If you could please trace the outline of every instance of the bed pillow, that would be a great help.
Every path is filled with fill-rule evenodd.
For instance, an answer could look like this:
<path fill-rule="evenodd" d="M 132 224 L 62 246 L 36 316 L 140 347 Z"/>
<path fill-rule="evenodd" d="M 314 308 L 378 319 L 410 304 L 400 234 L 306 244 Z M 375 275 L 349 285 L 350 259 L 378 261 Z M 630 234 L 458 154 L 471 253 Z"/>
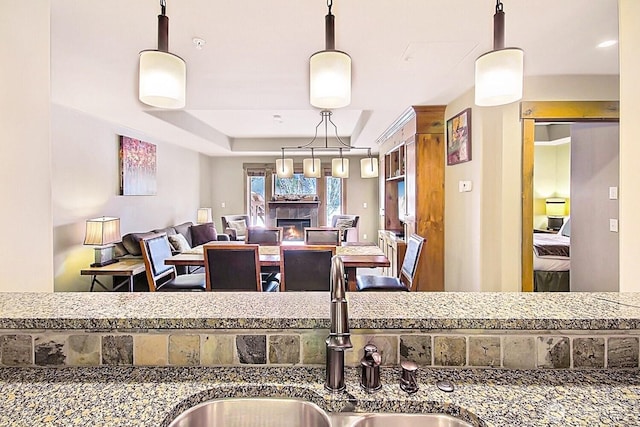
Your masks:
<path fill-rule="evenodd" d="M 570 237 L 571 231 L 570 221 L 570 217 L 566 219 L 566 220 L 563 224 L 558 233 L 566 237 Z"/>
<path fill-rule="evenodd" d="M 181 252 L 179 253 L 185 252 L 190 250 L 191 248 L 185 237 L 181 234 L 169 235 L 168 239 L 174 251 Z"/>
<path fill-rule="evenodd" d="M 191 231 L 192 245 L 193 247 L 197 246 L 213 241 L 217 240 L 217 232 L 215 228 L 213 223 L 208 223 L 204 224 L 191 226 Z"/>

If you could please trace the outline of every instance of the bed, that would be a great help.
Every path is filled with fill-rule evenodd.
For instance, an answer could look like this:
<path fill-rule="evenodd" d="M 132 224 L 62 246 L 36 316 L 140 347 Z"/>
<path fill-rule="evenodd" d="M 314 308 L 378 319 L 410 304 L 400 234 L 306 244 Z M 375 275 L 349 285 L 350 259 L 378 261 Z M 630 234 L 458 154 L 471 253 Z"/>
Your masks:
<path fill-rule="evenodd" d="M 569 217 L 557 234 L 537 233 L 533 234 L 533 246 L 534 257 L 533 261 L 534 279 L 534 291 L 539 292 L 566 292 L 570 291 L 569 283 L 570 273 L 570 219 Z"/>

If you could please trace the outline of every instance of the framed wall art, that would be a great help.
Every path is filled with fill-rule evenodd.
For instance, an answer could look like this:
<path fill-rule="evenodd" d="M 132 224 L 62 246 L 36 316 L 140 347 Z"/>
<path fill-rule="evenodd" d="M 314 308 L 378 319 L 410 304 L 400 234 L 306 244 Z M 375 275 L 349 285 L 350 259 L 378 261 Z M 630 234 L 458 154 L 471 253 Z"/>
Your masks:
<path fill-rule="evenodd" d="M 471 107 L 459 113 L 447 121 L 447 165 L 454 165 L 472 160 L 471 141 Z"/>
<path fill-rule="evenodd" d="M 156 176 L 156 145 L 126 136 L 120 136 L 119 158 L 120 160 L 120 195 L 156 195 L 157 191 Z"/>

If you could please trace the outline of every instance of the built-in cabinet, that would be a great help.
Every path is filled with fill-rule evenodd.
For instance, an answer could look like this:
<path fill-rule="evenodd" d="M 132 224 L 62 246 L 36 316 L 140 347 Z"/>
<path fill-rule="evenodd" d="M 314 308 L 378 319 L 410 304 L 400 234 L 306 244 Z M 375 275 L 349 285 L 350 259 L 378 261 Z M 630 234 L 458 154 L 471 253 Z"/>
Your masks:
<path fill-rule="evenodd" d="M 426 241 L 419 262 L 415 289 L 421 291 L 444 291 L 444 178 L 445 156 L 445 122 L 444 118 L 445 106 L 413 106 L 406 110 L 387 130 L 377 141 L 380 147 L 380 155 L 379 164 L 383 166 L 380 175 L 380 201 L 382 205 L 380 227 L 381 231 L 393 234 L 397 240 L 414 233 L 424 237 Z M 402 260 L 398 252 L 389 254 L 397 257 L 400 264 Z M 381 246 L 384 251 L 389 250 Z"/>
<path fill-rule="evenodd" d="M 405 240 L 398 236 L 395 232 L 383 230 L 378 230 L 378 244 L 390 262 L 390 266 L 382 269 L 382 274 L 388 276 L 398 277 L 405 254 L 406 250 L 406 244 Z"/>

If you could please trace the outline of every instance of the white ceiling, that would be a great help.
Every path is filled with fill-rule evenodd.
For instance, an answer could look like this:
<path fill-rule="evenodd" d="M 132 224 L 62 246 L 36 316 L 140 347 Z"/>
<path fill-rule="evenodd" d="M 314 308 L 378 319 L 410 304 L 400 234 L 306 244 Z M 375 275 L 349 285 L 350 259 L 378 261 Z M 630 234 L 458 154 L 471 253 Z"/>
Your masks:
<path fill-rule="evenodd" d="M 208 0 L 166 0 L 169 19 L 169 50 L 187 62 L 187 105 L 182 111 L 158 110 L 140 103 L 137 98 L 138 52 L 157 47 L 157 17 L 160 11 L 159 0 L 56 0 L 51 2 L 51 39 L 52 101 L 120 125 L 159 141 L 166 141 L 215 156 L 262 153 L 312 138 L 320 113 L 308 102 L 308 57 L 324 47 L 324 16 L 327 11 L 326 0 L 235 0 L 223 2 Z M 353 145 L 367 147 L 410 105 L 444 105 L 473 87 L 475 57 L 492 49 L 494 0 L 334 0 L 333 12 L 336 17 L 336 48 L 349 53 L 353 63 L 352 104 L 332 115 L 342 137 L 350 137 Z M 618 45 L 604 49 L 595 46 L 602 41 L 617 38 L 617 0 L 503 0 L 506 17 L 506 45 L 525 50 L 525 75 L 618 74 Z M 204 48 L 198 51 L 192 41 L 195 36 L 207 40 Z M 282 121 L 277 123 L 272 116 L 280 114 Z"/>

